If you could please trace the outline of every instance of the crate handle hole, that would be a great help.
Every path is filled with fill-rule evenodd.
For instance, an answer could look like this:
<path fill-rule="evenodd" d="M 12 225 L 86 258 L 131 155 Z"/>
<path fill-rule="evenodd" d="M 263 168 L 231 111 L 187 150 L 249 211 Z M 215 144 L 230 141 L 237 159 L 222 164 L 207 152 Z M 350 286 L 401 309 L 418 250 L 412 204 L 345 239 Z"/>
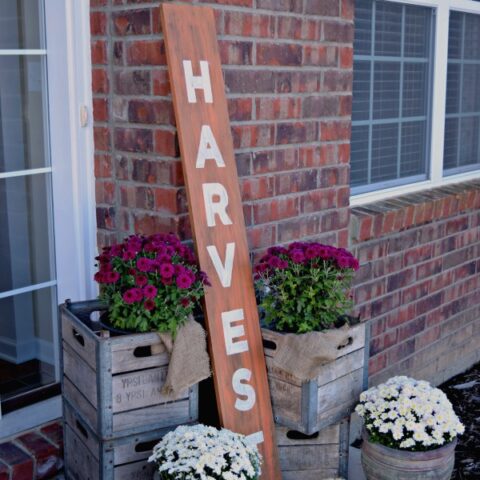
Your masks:
<path fill-rule="evenodd" d="M 83 347 L 85 345 L 85 341 L 83 336 L 74 328 L 72 328 L 72 330 L 73 336 L 78 343 Z"/>
<path fill-rule="evenodd" d="M 340 350 L 349 346 L 353 344 L 353 337 L 349 337 L 346 343 L 338 346 L 337 349 Z"/>
<path fill-rule="evenodd" d="M 87 431 L 85 427 L 77 420 L 76 421 L 76 426 L 77 428 L 83 436 L 84 436 L 87 440 L 89 436 Z"/>
<path fill-rule="evenodd" d="M 263 339 L 263 346 L 265 349 L 276 350 L 277 348 L 277 347 L 276 343 L 270 340 Z"/>
<path fill-rule="evenodd" d="M 310 435 L 304 434 L 300 432 L 293 430 L 289 430 L 286 435 L 288 439 L 293 440 L 313 440 L 318 438 L 319 436 L 319 432 L 314 433 Z"/>
<path fill-rule="evenodd" d="M 141 442 L 135 445 L 135 452 L 140 453 L 148 451 L 152 451 L 154 447 L 161 439 L 160 437 L 159 439 L 151 440 L 152 441 Z"/>
<path fill-rule="evenodd" d="M 148 346 L 140 346 L 135 348 L 133 354 L 135 357 L 139 358 L 143 358 L 152 356 L 151 346 L 147 345 Z"/>

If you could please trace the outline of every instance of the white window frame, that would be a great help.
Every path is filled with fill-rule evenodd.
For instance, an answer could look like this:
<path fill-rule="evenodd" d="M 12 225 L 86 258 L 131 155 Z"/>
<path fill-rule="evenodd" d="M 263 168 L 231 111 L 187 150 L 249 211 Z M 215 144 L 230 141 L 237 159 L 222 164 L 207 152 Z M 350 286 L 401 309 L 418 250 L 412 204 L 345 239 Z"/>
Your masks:
<path fill-rule="evenodd" d="M 47 49 L 49 141 L 50 145 L 51 167 L 44 169 L 52 172 L 54 231 L 57 296 L 59 304 L 66 299 L 79 300 L 94 298 L 98 291 L 94 280 L 94 258 L 97 254 L 96 235 L 94 157 L 91 73 L 90 27 L 90 2 L 86 0 L 45 0 L 45 21 Z M 62 417 L 61 397 L 54 398 L 2 415 L 0 410 L 0 439 L 5 439 L 17 433 Z M 58 342 L 55 361 L 59 365 L 60 347 L 58 325 L 54 325 L 54 339 Z M 81 113 L 89 112 L 87 122 L 82 122 Z M 19 53 L 12 50 L 12 54 Z"/>
<path fill-rule="evenodd" d="M 433 57 L 434 64 L 433 71 L 432 109 L 430 126 L 431 130 L 429 172 L 427 172 L 428 180 L 350 196 L 350 206 L 356 206 L 382 200 L 405 194 L 418 192 L 423 190 L 474 179 L 480 178 L 480 169 L 447 176 L 443 176 L 443 157 L 445 124 L 448 54 L 449 18 L 451 10 L 466 13 L 480 14 L 480 3 L 472 0 L 382 0 L 395 3 L 432 7 L 435 11 Z"/>

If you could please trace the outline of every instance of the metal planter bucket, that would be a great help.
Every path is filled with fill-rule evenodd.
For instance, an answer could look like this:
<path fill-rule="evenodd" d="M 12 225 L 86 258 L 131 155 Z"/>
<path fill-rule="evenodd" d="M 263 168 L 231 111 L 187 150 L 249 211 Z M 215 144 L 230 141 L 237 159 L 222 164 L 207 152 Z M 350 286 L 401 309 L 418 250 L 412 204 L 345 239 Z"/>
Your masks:
<path fill-rule="evenodd" d="M 367 480 L 450 480 L 454 465 L 456 440 L 444 446 L 433 450 L 422 452 L 413 452 L 394 449 L 375 443 L 369 442 L 368 436 L 365 432 L 363 436 L 362 455 L 362 464 Z"/>

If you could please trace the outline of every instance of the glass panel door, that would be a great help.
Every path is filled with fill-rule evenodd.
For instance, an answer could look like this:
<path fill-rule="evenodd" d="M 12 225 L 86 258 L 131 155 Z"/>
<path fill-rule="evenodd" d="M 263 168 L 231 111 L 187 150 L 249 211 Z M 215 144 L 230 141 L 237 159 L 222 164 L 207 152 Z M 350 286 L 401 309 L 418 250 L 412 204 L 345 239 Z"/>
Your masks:
<path fill-rule="evenodd" d="M 1 0 L 0 5 L 0 269 L 0 400 L 2 404 L 19 398 L 29 392 L 36 391 L 58 381 L 57 348 L 54 327 L 57 313 L 56 284 L 53 232 L 51 167 L 48 144 L 48 116 L 44 5 L 42 0 Z"/>

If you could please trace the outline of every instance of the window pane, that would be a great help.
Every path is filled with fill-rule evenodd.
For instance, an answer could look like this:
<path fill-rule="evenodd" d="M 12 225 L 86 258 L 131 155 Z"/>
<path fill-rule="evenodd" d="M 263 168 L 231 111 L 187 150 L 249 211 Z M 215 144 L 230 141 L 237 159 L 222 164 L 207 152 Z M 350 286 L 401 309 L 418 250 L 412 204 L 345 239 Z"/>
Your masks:
<path fill-rule="evenodd" d="M 369 118 L 370 106 L 370 71 L 371 69 L 369 61 L 356 60 L 354 64 L 353 91 L 355 92 L 355 101 L 352 106 L 352 120 L 364 120 Z"/>
<path fill-rule="evenodd" d="M 431 13 L 430 9 L 417 7 L 405 6 L 405 32 L 404 55 L 407 57 L 428 57 L 430 49 L 430 35 L 431 31 L 430 27 L 431 17 Z"/>
<path fill-rule="evenodd" d="M 463 166 L 475 164 L 479 164 L 479 160 L 478 156 L 479 152 L 478 146 L 479 142 L 480 124 L 478 117 L 463 117 L 461 121 L 460 149 L 459 166 Z"/>
<path fill-rule="evenodd" d="M 369 128 L 368 126 L 354 126 L 352 129 L 351 144 L 351 182 L 352 186 L 356 186 L 363 185 L 368 183 L 368 162 Z"/>
<path fill-rule="evenodd" d="M 355 3 L 355 27 L 354 31 L 356 48 L 356 53 L 361 54 L 370 55 L 372 47 L 371 45 L 372 29 L 372 0 L 357 0 Z"/>
<path fill-rule="evenodd" d="M 400 21 L 402 13 L 402 7 L 400 4 L 378 1 L 376 4 L 376 13 L 375 26 L 376 30 L 374 51 L 375 55 L 384 56 L 399 56 L 401 53 L 402 37 L 402 22 Z"/>
<path fill-rule="evenodd" d="M 400 64 L 391 62 L 376 62 L 375 65 L 373 89 L 374 90 L 373 101 L 373 117 L 376 119 L 398 117 L 399 113 L 400 87 Z"/>
<path fill-rule="evenodd" d="M 459 88 L 460 84 L 461 65 L 454 63 L 449 63 L 448 67 L 447 76 L 447 85 L 455 86 L 456 84 L 457 88 L 447 88 L 446 107 L 446 113 L 460 113 L 460 97 L 461 89 Z"/>
<path fill-rule="evenodd" d="M 45 56 L 0 56 L 0 172 L 8 172 L 48 166 L 48 157 L 46 153 L 45 130 L 46 117 L 44 109 L 46 91 L 44 70 L 45 62 Z"/>
<path fill-rule="evenodd" d="M 480 15 L 452 12 L 450 16 L 449 37 L 450 42 L 448 60 L 447 90 L 444 150 L 444 174 L 449 175 L 468 170 L 480 168 L 480 19 Z"/>
<path fill-rule="evenodd" d="M 458 149 L 459 127 L 459 118 L 447 118 L 445 126 L 444 151 L 444 169 L 451 169 L 457 167 Z"/>
<path fill-rule="evenodd" d="M 15 177 L 0 180 L 0 223 L 2 227 L 0 231 L 0 293 L 15 289 L 49 281 L 54 279 L 52 256 L 53 241 L 50 231 L 51 227 L 49 206 L 50 202 L 50 175 L 39 174 L 23 177 Z"/>
<path fill-rule="evenodd" d="M 364 29 L 369 25 L 366 19 L 372 17 L 375 28 L 375 45 L 372 53 L 366 56 L 368 32 L 356 36 L 354 42 L 354 70 L 352 120 L 351 183 L 354 193 L 385 188 L 385 181 L 391 186 L 402 183 L 424 179 L 427 175 L 427 155 L 429 144 L 429 111 L 431 88 L 432 45 L 431 45 L 433 9 L 380 0 L 374 0 L 369 3 L 361 1 L 361 14 Z M 370 131 L 371 142 L 365 139 Z"/>
<path fill-rule="evenodd" d="M 43 11 L 43 1 L 39 0 L 0 0 L 0 49 L 35 49 L 44 48 L 43 33 L 40 26 L 43 25 L 42 15 Z"/>
<path fill-rule="evenodd" d="M 0 365 L 2 374 L 0 380 L 0 396 L 3 400 L 36 388 L 55 382 L 55 373 L 54 336 L 53 325 L 56 318 L 56 307 L 57 301 L 54 287 L 39 290 L 1 299 L 0 300 Z"/>
<path fill-rule="evenodd" d="M 400 177 L 404 178 L 421 174 L 425 172 L 426 148 L 425 140 L 428 136 L 426 131 L 427 125 L 425 120 L 420 122 L 412 122 L 404 123 L 401 128 L 402 135 L 400 171 Z"/>
<path fill-rule="evenodd" d="M 374 125 L 372 133 L 372 166 L 371 174 L 373 183 L 391 180 L 397 178 L 397 174 L 398 130 L 398 123 L 383 125 Z"/>
<path fill-rule="evenodd" d="M 402 115 L 405 117 L 426 116 L 427 112 L 428 97 L 425 87 L 428 81 L 428 65 L 424 63 L 404 63 L 404 70 L 403 92 L 402 111 Z"/>

